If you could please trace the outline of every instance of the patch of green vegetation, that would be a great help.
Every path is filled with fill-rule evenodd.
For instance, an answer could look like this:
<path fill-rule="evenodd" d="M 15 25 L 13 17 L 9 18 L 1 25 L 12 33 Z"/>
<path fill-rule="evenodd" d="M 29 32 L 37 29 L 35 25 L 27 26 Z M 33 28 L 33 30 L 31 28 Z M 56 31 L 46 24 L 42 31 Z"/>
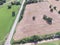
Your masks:
<path fill-rule="evenodd" d="M 17 14 L 20 7 L 19 5 L 13 5 L 11 9 L 8 9 L 7 5 L 3 5 L 5 6 L 0 7 L 0 41 L 4 40 L 4 39 L 8 34 L 9 33 L 11 28 L 13 24 Z M 16 14 L 13 18 L 12 16 L 12 11 L 15 11 Z"/>
<path fill-rule="evenodd" d="M 56 41 L 48 42 L 40 44 L 37 45 L 60 45 L 60 40 L 58 40 Z"/>

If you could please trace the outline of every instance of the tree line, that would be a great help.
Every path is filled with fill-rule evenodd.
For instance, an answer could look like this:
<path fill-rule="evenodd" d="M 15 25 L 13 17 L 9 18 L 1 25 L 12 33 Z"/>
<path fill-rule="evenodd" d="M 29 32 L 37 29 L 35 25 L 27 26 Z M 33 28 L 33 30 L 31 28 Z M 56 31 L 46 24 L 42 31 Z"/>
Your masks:
<path fill-rule="evenodd" d="M 43 2 L 45 0 L 26 0 L 26 4 L 36 3 L 39 2 Z"/>
<path fill-rule="evenodd" d="M 42 35 L 34 35 L 20 40 L 15 42 L 12 42 L 12 44 L 18 44 L 31 43 L 35 43 L 33 44 L 37 45 L 37 42 L 40 41 L 53 39 L 58 38 L 60 39 L 60 32 L 57 32 L 57 33 L 44 35 L 40 36 Z"/>
<path fill-rule="evenodd" d="M 3 5 L 3 3 L 6 3 L 6 0 L 0 0 L 0 5 Z"/>

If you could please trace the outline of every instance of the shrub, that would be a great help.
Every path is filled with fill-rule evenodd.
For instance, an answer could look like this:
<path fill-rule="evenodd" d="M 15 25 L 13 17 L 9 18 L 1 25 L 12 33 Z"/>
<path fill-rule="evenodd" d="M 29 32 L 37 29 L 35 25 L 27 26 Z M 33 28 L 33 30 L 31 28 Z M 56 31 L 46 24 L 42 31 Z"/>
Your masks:
<path fill-rule="evenodd" d="M 60 0 L 55 0 L 58 1 Z"/>
<path fill-rule="evenodd" d="M 30 37 L 30 42 L 36 42 L 40 40 L 40 37 L 36 35 Z"/>
<path fill-rule="evenodd" d="M 56 38 L 60 38 L 60 32 L 57 33 L 55 34 L 56 33 L 52 34 L 44 35 L 42 36 L 34 35 L 30 37 L 24 38 L 19 41 L 15 42 L 12 43 L 15 44 L 19 44 L 30 43 L 28 42 L 32 43 L 32 42 L 36 45 L 38 41 L 47 40 L 55 38 L 54 37 L 54 35 L 58 37 Z"/>
<path fill-rule="evenodd" d="M 46 35 L 45 34 L 42 38 L 44 39 L 42 40 L 48 40 L 48 36 Z"/>
<path fill-rule="evenodd" d="M 37 0 L 34 0 L 34 3 L 37 3 Z"/>
<path fill-rule="evenodd" d="M 11 5 L 15 5 L 15 3 L 13 2 L 11 2 Z"/>
<path fill-rule="evenodd" d="M 48 17 L 45 15 L 44 14 L 43 18 L 48 24 L 52 24 L 52 18 Z"/>
<path fill-rule="evenodd" d="M 2 0 L 3 3 L 6 3 L 6 0 Z"/>
<path fill-rule="evenodd" d="M 29 43 L 33 42 L 36 43 L 34 42 L 41 41 L 40 37 L 36 35 L 26 38 L 23 39 L 19 42 L 22 43 L 26 43 L 31 42 Z"/>
<path fill-rule="evenodd" d="M 23 44 L 26 43 L 28 42 L 26 41 L 28 40 L 24 39 L 19 42 Z"/>
<path fill-rule="evenodd" d="M 37 3 L 39 1 L 35 0 L 27 0 L 26 3 L 26 4 Z"/>
<path fill-rule="evenodd" d="M 56 10 L 56 6 L 52 7 L 55 9 L 53 10 Z"/>
<path fill-rule="evenodd" d="M 44 40 L 53 39 L 53 34 L 48 34 L 50 35 L 44 35 L 43 38 Z"/>
<path fill-rule="evenodd" d="M 16 4 L 14 5 L 20 5 L 20 2 L 18 1 L 13 2 Z"/>
<path fill-rule="evenodd" d="M 15 15 L 15 11 L 12 12 L 12 17 L 16 16 Z"/>
<path fill-rule="evenodd" d="M 3 3 L 4 2 L 0 1 L 0 5 L 3 5 Z"/>
<path fill-rule="evenodd" d="M 60 32 L 58 32 L 55 34 L 55 38 L 60 38 Z"/>
<path fill-rule="evenodd" d="M 52 5 L 50 5 L 49 8 L 52 8 Z"/>
<path fill-rule="evenodd" d="M 8 5 L 8 9 L 11 9 L 11 5 Z"/>
<path fill-rule="evenodd" d="M 28 42 L 32 43 L 30 42 L 36 43 L 37 43 L 37 42 L 42 40 L 43 39 L 39 37 L 41 36 L 35 35 L 30 37 L 29 37 L 19 40 L 21 41 L 14 42 L 11 44 L 19 44 L 30 43 Z"/>
<path fill-rule="evenodd" d="M 35 16 L 33 16 L 32 19 L 35 20 Z"/>
<path fill-rule="evenodd" d="M 47 20 L 47 16 L 45 14 L 43 17 L 44 20 Z"/>
<path fill-rule="evenodd" d="M 58 32 L 55 34 L 60 36 L 60 32 Z"/>
<path fill-rule="evenodd" d="M 58 14 L 60 14 L 60 11 L 58 11 Z"/>
<path fill-rule="evenodd" d="M 48 24 L 52 24 L 52 18 L 48 17 L 46 21 L 47 21 Z"/>
<path fill-rule="evenodd" d="M 53 12 L 53 9 L 50 9 L 50 12 Z"/>

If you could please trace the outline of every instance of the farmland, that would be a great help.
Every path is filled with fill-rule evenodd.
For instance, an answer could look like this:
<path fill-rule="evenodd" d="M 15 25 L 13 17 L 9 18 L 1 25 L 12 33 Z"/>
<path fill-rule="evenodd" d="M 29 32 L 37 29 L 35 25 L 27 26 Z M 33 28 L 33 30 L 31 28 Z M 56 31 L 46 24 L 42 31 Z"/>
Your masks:
<path fill-rule="evenodd" d="M 48 34 L 55 33 L 60 31 L 60 25 L 59 21 L 60 23 L 59 19 L 60 21 L 60 16 L 55 10 L 52 12 L 51 13 L 49 6 L 51 5 L 47 2 L 40 2 L 42 3 L 37 3 L 26 5 L 26 8 L 25 9 L 23 18 L 20 22 L 20 24 L 19 22 L 16 28 L 16 31 L 13 38 L 16 40 L 18 40 L 25 37 L 35 35 L 41 35 Z M 54 20 L 52 20 L 52 24 L 51 25 L 46 22 L 43 18 L 44 15 L 48 16 L 46 17 L 50 17 Z M 35 17 L 35 20 L 33 20 L 33 17 Z M 42 6 L 41 7 L 41 5 L 42 5 Z M 45 5 L 45 6 L 44 7 L 44 5 Z M 52 32 L 52 30 L 53 30 L 53 31 Z M 19 37 L 19 35 L 20 35 L 20 36 Z"/>

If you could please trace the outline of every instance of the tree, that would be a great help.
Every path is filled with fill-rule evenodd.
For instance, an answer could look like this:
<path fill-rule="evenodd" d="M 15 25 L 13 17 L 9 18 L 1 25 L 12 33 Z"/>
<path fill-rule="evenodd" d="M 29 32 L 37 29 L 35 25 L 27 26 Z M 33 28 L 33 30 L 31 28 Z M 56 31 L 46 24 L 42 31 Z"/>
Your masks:
<path fill-rule="evenodd" d="M 13 11 L 12 14 L 13 18 L 15 15 L 15 11 Z"/>
<path fill-rule="evenodd" d="M 39 37 L 41 36 L 35 35 L 34 36 L 28 37 L 23 39 L 18 42 L 14 42 L 17 43 L 21 43 L 19 44 L 23 43 L 22 44 L 27 43 L 31 42 L 30 43 L 32 42 L 36 45 L 37 45 L 37 42 L 42 40 L 43 39 Z"/>
<path fill-rule="evenodd" d="M 0 0 L 0 2 L 6 3 L 6 0 Z"/>
<path fill-rule="evenodd" d="M 58 1 L 60 0 L 55 0 Z"/>
<path fill-rule="evenodd" d="M 53 12 L 53 9 L 50 9 L 50 12 Z"/>
<path fill-rule="evenodd" d="M 26 4 L 37 3 L 39 1 L 35 0 L 26 0 Z"/>
<path fill-rule="evenodd" d="M 3 3 L 4 2 L 0 1 L 0 5 L 3 5 Z"/>
<path fill-rule="evenodd" d="M 37 0 L 33 0 L 35 4 L 36 2 L 37 4 Z"/>
<path fill-rule="evenodd" d="M 35 20 L 35 16 L 33 16 L 32 19 Z"/>
<path fill-rule="evenodd" d="M 45 14 L 43 17 L 44 20 L 47 20 L 47 16 Z"/>
<path fill-rule="evenodd" d="M 6 3 L 6 0 L 2 0 L 3 3 Z"/>
<path fill-rule="evenodd" d="M 46 21 L 47 21 L 48 24 L 52 24 L 52 18 L 48 17 Z"/>
<path fill-rule="evenodd" d="M 30 42 L 32 42 L 36 45 L 37 45 L 37 42 L 43 40 L 41 39 L 40 38 L 40 37 L 36 35 L 30 37 Z"/>
<path fill-rule="evenodd" d="M 52 5 L 50 5 L 49 8 L 52 8 Z"/>
<path fill-rule="evenodd" d="M 54 35 L 52 34 L 46 34 L 48 35 L 43 35 L 42 38 L 42 40 L 48 40 L 53 39 Z"/>
<path fill-rule="evenodd" d="M 60 14 L 60 10 L 59 9 L 58 14 Z"/>
<path fill-rule="evenodd" d="M 60 38 L 60 32 L 57 32 L 55 35 L 56 38 Z"/>
<path fill-rule="evenodd" d="M 48 17 L 45 15 L 44 14 L 43 18 L 48 24 L 52 24 L 52 18 Z"/>
<path fill-rule="evenodd" d="M 56 6 L 52 7 L 55 9 L 53 10 L 56 10 Z"/>
<path fill-rule="evenodd" d="M 11 9 L 11 5 L 8 5 L 8 9 Z"/>
<path fill-rule="evenodd" d="M 16 4 L 14 5 L 20 5 L 20 2 L 18 1 L 13 2 Z"/>
<path fill-rule="evenodd" d="M 13 2 L 11 2 L 11 5 L 15 5 L 15 3 Z"/>

